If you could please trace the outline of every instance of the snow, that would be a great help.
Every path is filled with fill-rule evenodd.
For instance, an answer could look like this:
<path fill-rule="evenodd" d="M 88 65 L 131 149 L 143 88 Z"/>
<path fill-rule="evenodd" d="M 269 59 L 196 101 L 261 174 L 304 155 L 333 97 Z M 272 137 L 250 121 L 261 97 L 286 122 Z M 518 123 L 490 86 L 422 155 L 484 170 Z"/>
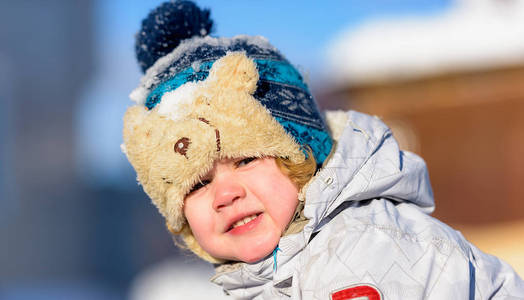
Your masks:
<path fill-rule="evenodd" d="M 199 61 L 194 61 L 191 65 L 191 66 L 194 71 L 194 72 L 198 72 L 200 71 L 201 63 L 203 62 Z"/>
<path fill-rule="evenodd" d="M 138 104 L 144 104 L 153 86 L 157 85 L 159 81 L 156 75 L 160 74 L 170 67 L 173 62 L 179 59 L 182 55 L 195 49 L 205 44 L 208 44 L 217 47 L 228 48 L 234 43 L 240 40 L 244 40 L 249 44 L 255 45 L 263 49 L 277 51 L 269 42 L 265 37 L 257 36 L 238 35 L 231 38 L 216 38 L 208 36 L 202 37 L 195 37 L 182 41 L 181 44 L 170 53 L 160 58 L 146 71 L 145 75 L 141 78 L 139 86 L 134 90 L 132 92 L 129 97 Z"/>
<path fill-rule="evenodd" d="M 212 265 L 196 258 L 189 261 L 183 261 L 175 259 L 168 259 L 159 263 L 155 264 L 144 270 L 134 279 L 128 294 L 128 298 L 132 300 L 156 300 L 179 299 L 230 299 L 230 297 L 226 297 L 222 291 L 221 288 L 211 283 L 209 279 L 214 273 Z"/>
<path fill-rule="evenodd" d="M 122 153 L 127 155 L 127 149 L 125 145 L 125 144 L 122 143 L 120 146 L 121 151 Z"/>
<path fill-rule="evenodd" d="M 192 112 L 188 109 L 195 98 L 195 94 L 197 90 L 201 83 L 187 82 L 176 89 L 172 91 L 166 93 L 162 96 L 161 101 L 158 105 L 158 113 L 166 116 L 171 119 L 175 121 L 182 119 L 186 116 Z"/>
<path fill-rule="evenodd" d="M 414 17 L 376 21 L 365 24 L 356 30 L 350 30 L 343 33 L 327 47 L 327 73 L 334 85 L 347 84 L 355 84 L 373 81 L 381 81 L 393 78 L 411 78 L 464 70 L 474 70 L 516 64 L 524 62 L 524 0 L 457 0 L 452 8 L 443 14 L 430 17 Z"/>

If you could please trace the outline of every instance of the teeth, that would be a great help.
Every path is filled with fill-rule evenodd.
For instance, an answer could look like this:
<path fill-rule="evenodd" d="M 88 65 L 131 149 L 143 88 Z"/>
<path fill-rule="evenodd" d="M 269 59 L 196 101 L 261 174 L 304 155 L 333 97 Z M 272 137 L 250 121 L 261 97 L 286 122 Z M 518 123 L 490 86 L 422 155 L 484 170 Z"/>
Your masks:
<path fill-rule="evenodd" d="M 255 213 L 254 215 L 248 216 L 236 222 L 232 225 L 232 229 L 233 228 L 244 225 L 244 224 L 248 223 L 257 217 L 257 216 Z"/>

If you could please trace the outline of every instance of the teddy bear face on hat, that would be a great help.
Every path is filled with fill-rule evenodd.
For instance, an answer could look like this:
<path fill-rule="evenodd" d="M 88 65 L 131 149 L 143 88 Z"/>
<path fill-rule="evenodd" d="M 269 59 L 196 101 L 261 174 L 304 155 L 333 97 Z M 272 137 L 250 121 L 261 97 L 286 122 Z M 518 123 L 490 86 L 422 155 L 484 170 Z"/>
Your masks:
<path fill-rule="evenodd" d="M 128 109 L 124 118 L 124 143 L 127 156 L 137 172 L 139 181 L 167 221 L 174 230 L 180 230 L 185 223 L 182 211 L 184 197 L 199 180 L 201 176 L 207 173 L 212 167 L 215 160 L 225 158 L 270 156 L 287 158 L 298 163 L 304 159 L 304 155 L 297 143 L 253 96 L 258 79 L 256 64 L 242 52 L 232 52 L 215 62 L 205 80 L 197 82 L 188 82 L 174 90 L 163 95 L 160 103 L 151 110 L 143 106 L 134 106 Z"/>

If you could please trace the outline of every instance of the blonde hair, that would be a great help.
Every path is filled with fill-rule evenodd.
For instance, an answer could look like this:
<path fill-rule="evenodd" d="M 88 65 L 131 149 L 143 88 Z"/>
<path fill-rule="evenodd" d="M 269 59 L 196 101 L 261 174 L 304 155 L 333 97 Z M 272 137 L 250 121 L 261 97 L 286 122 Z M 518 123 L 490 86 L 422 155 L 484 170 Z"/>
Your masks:
<path fill-rule="evenodd" d="M 309 147 L 305 149 L 307 154 L 304 161 L 300 163 L 293 163 L 288 159 L 279 157 L 275 159 L 277 165 L 283 174 L 292 180 L 300 191 L 304 186 L 314 175 L 316 171 L 317 167 L 316 161 L 313 154 L 311 149 Z"/>
<path fill-rule="evenodd" d="M 315 174 L 317 167 L 316 161 L 311 149 L 307 146 L 306 151 L 306 156 L 303 162 L 297 163 L 293 163 L 289 159 L 278 157 L 274 159 L 281 172 L 289 178 L 296 186 L 299 191 L 306 185 Z M 209 262 L 217 264 L 218 263 L 223 263 L 226 261 L 214 257 L 207 253 L 198 243 L 194 236 L 190 227 L 186 222 L 180 231 L 175 231 L 170 225 L 166 223 L 167 228 L 173 236 L 173 240 L 176 246 L 182 249 L 190 250 L 201 258 Z"/>

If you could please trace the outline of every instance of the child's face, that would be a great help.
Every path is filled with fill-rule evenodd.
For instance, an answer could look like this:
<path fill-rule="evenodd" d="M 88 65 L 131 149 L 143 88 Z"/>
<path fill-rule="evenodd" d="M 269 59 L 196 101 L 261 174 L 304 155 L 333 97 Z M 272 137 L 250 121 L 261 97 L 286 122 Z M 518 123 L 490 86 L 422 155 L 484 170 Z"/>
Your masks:
<path fill-rule="evenodd" d="M 298 203 L 298 190 L 294 183 L 282 173 L 276 163 L 274 158 L 244 158 L 223 160 L 217 162 L 212 170 L 201 180 L 202 184 L 197 184 L 185 199 L 184 212 L 193 233 L 198 242 L 205 251 L 215 257 L 230 260 L 249 262 L 256 262 L 271 253 L 277 245 L 281 236 L 291 219 Z"/>

